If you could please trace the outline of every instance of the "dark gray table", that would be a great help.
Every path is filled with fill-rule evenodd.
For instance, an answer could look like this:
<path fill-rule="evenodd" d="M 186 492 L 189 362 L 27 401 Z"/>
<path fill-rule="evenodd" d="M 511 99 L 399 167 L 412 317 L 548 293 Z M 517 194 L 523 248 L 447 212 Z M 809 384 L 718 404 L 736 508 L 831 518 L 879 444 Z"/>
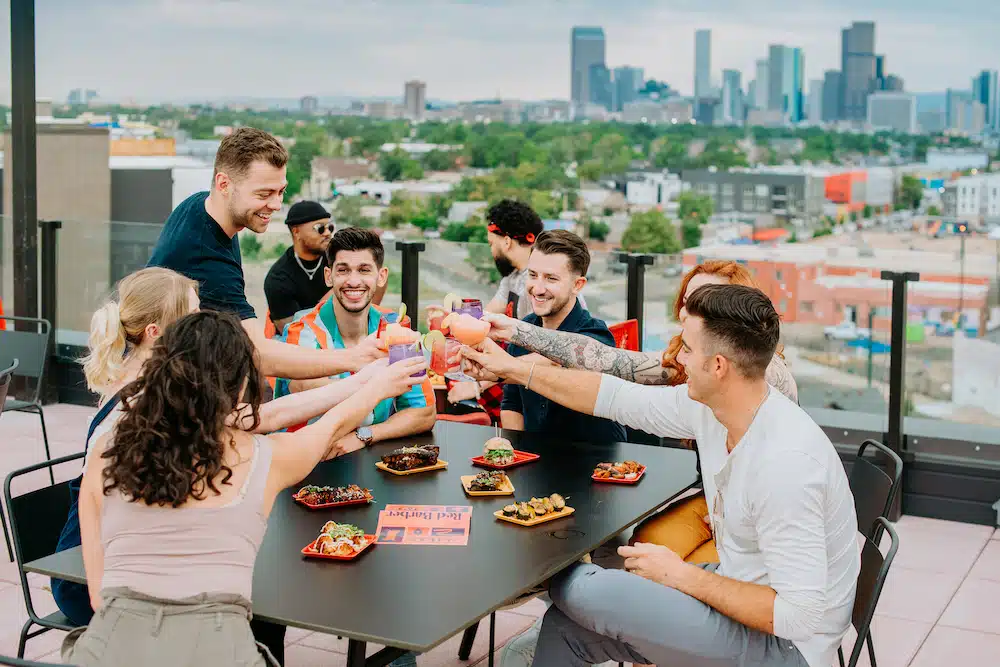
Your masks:
<path fill-rule="evenodd" d="M 696 480 L 695 452 L 627 443 L 600 445 L 562 443 L 531 434 L 504 432 L 516 448 L 541 454 L 540 460 L 509 470 L 519 500 L 560 492 L 576 510 L 574 515 L 529 529 L 496 520 L 492 513 L 511 501 L 511 496 L 467 498 L 458 477 L 477 472 L 469 458 L 481 454 L 483 442 L 494 435 L 494 428 L 439 421 L 432 434 L 385 444 L 319 465 L 304 483 L 338 485 L 354 483 L 373 489 L 374 504 L 335 510 L 312 511 L 295 504 L 287 491 L 277 498 L 256 564 L 253 588 L 254 616 L 263 620 L 349 638 L 348 666 L 383 665 L 406 650 L 425 652 L 468 627 L 465 645 L 471 645 L 477 621 L 565 568 L 689 488 Z M 368 532 L 376 530 L 379 511 L 387 504 L 452 504 L 473 506 L 469 544 L 464 547 L 375 545 L 353 562 L 333 562 L 304 559 L 299 550 L 314 539 L 325 520 L 354 523 Z M 400 444 L 438 443 L 448 469 L 405 477 L 386 474 L 373 466 L 380 456 Z M 644 478 L 634 486 L 593 483 L 590 476 L 596 462 L 632 459 L 648 465 Z M 26 570 L 78 582 L 86 582 L 79 548 L 27 563 Z M 366 642 L 375 642 L 390 647 L 365 660 Z"/>

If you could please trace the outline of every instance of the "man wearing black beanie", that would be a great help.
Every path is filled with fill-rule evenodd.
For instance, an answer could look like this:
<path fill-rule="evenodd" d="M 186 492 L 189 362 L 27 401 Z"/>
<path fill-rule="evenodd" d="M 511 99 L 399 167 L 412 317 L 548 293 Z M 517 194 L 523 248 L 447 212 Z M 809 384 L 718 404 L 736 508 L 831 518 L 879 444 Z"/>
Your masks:
<path fill-rule="evenodd" d="M 325 252 L 335 228 L 330 215 L 319 203 L 312 201 L 300 201 L 290 207 L 286 219 L 294 244 L 272 265 L 264 281 L 264 290 L 271 319 L 279 333 L 298 311 L 315 307 L 328 291 L 324 278 Z"/>

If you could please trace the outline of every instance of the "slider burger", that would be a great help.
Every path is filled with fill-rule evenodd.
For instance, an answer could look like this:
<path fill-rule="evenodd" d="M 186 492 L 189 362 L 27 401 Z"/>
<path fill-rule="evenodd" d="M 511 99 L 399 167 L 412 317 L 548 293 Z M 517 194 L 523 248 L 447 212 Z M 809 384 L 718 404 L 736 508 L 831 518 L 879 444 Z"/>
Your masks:
<path fill-rule="evenodd" d="M 487 463 L 494 465 L 506 465 L 514 462 L 515 457 L 514 450 L 511 443 L 508 439 L 500 437 L 494 437 L 487 441 L 484 446 L 483 457 Z"/>

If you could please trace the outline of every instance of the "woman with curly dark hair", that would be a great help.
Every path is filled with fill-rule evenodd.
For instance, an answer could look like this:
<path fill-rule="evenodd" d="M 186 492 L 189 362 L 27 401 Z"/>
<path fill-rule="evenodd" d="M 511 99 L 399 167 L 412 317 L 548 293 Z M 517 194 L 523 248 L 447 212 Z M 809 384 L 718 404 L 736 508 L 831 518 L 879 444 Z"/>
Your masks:
<path fill-rule="evenodd" d="M 248 620 L 254 563 L 276 494 L 300 481 L 321 461 L 334 455 L 338 440 L 359 425 L 379 401 L 399 395 L 423 379 L 411 377 L 427 364 L 421 357 L 378 368 L 361 388 L 312 424 L 292 434 L 255 435 L 249 432 L 260 422 L 260 376 L 254 345 L 233 315 L 205 312 L 185 316 L 167 327 L 144 366 L 142 376 L 122 390 L 122 415 L 113 431 L 92 444 L 79 500 L 85 566 L 95 615 L 88 627 L 70 633 L 63 645 L 63 659 L 79 666 L 173 666 L 213 664 L 273 666 L 274 658 L 254 641 Z"/>

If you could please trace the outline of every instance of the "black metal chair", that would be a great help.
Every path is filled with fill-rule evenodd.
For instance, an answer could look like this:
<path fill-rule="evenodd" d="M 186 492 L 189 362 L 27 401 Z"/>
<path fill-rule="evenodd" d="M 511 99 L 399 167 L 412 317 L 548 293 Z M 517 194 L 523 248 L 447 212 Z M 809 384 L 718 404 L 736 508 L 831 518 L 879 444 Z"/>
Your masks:
<path fill-rule="evenodd" d="M 889 534 L 890 542 L 887 554 L 883 556 L 877 543 L 866 536 L 861 558 L 861 568 L 858 580 L 856 597 L 852 613 L 852 624 L 857 632 L 857 639 L 846 667 L 856 667 L 860 658 L 862 646 L 867 645 L 871 667 L 877 667 L 874 649 L 871 638 L 870 626 L 891 565 L 899 546 L 899 539 L 893 527 L 885 517 L 877 517 L 868 534 L 875 535 Z M 838 649 L 839 667 L 845 667 L 843 652 Z"/>
<path fill-rule="evenodd" d="M 14 667 L 66 667 L 63 665 L 52 663 L 47 663 L 24 660 L 16 658 L 4 656 L 0 656 L 0 665 Z"/>
<path fill-rule="evenodd" d="M 7 368 L 0 370 L 0 415 L 2 415 L 2 407 L 5 403 L 13 375 L 19 364 L 19 359 L 13 359 L 11 365 Z M 5 541 L 10 562 L 14 560 L 13 552 L 8 529 L 2 505 L 0 505 L 0 523 L 2 526 Z"/>
<path fill-rule="evenodd" d="M 893 501 L 900 485 L 903 463 L 900 457 L 888 447 L 881 443 L 870 439 L 864 441 L 860 447 L 851 469 L 849 477 L 849 483 L 854 498 L 859 530 L 870 527 L 875 531 L 880 531 L 879 525 L 875 521 L 879 516 L 888 518 Z M 885 470 L 869 458 L 865 458 L 865 453 L 870 447 L 880 453 L 888 460 Z M 877 544 L 879 540 L 880 534 L 864 533 Z"/>
<path fill-rule="evenodd" d="M 27 576 L 24 567 L 25 563 L 54 554 L 60 534 L 67 519 L 71 501 L 70 496 L 69 481 L 54 484 L 13 497 L 11 491 L 11 484 L 14 479 L 47 468 L 51 476 L 53 467 L 66 463 L 84 460 L 85 452 L 75 454 L 36 464 L 11 472 L 4 482 L 4 499 L 9 512 L 16 560 L 27 612 L 29 617 L 21 630 L 17 657 L 23 659 L 26 641 L 51 629 L 69 631 L 77 627 L 59 611 L 42 618 L 34 610 Z M 37 625 L 42 629 L 31 632 L 31 627 Z"/>
<path fill-rule="evenodd" d="M 5 400 L 0 408 L 0 412 L 16 411 L 36 414 L 40 417 L 45 453 L 45 460 L 51 460 L 41 396 L 46 369 L 51 331 L 51 324 L 44 319 L 0 315 L 0 321 L 12 322 L 16 325 L 0 332 L 0 367 L 7 367 L 15 357 L 20 362 L 14 374 L 15 377 L 24 377 L 34 381 L 34 392 L 27 400 L 15 399 Z M 17 323 L 25 323 L 33 325 L 33 330 L 17 330 Z M 50 468 L 50 481 L 55 482 Z"/>

